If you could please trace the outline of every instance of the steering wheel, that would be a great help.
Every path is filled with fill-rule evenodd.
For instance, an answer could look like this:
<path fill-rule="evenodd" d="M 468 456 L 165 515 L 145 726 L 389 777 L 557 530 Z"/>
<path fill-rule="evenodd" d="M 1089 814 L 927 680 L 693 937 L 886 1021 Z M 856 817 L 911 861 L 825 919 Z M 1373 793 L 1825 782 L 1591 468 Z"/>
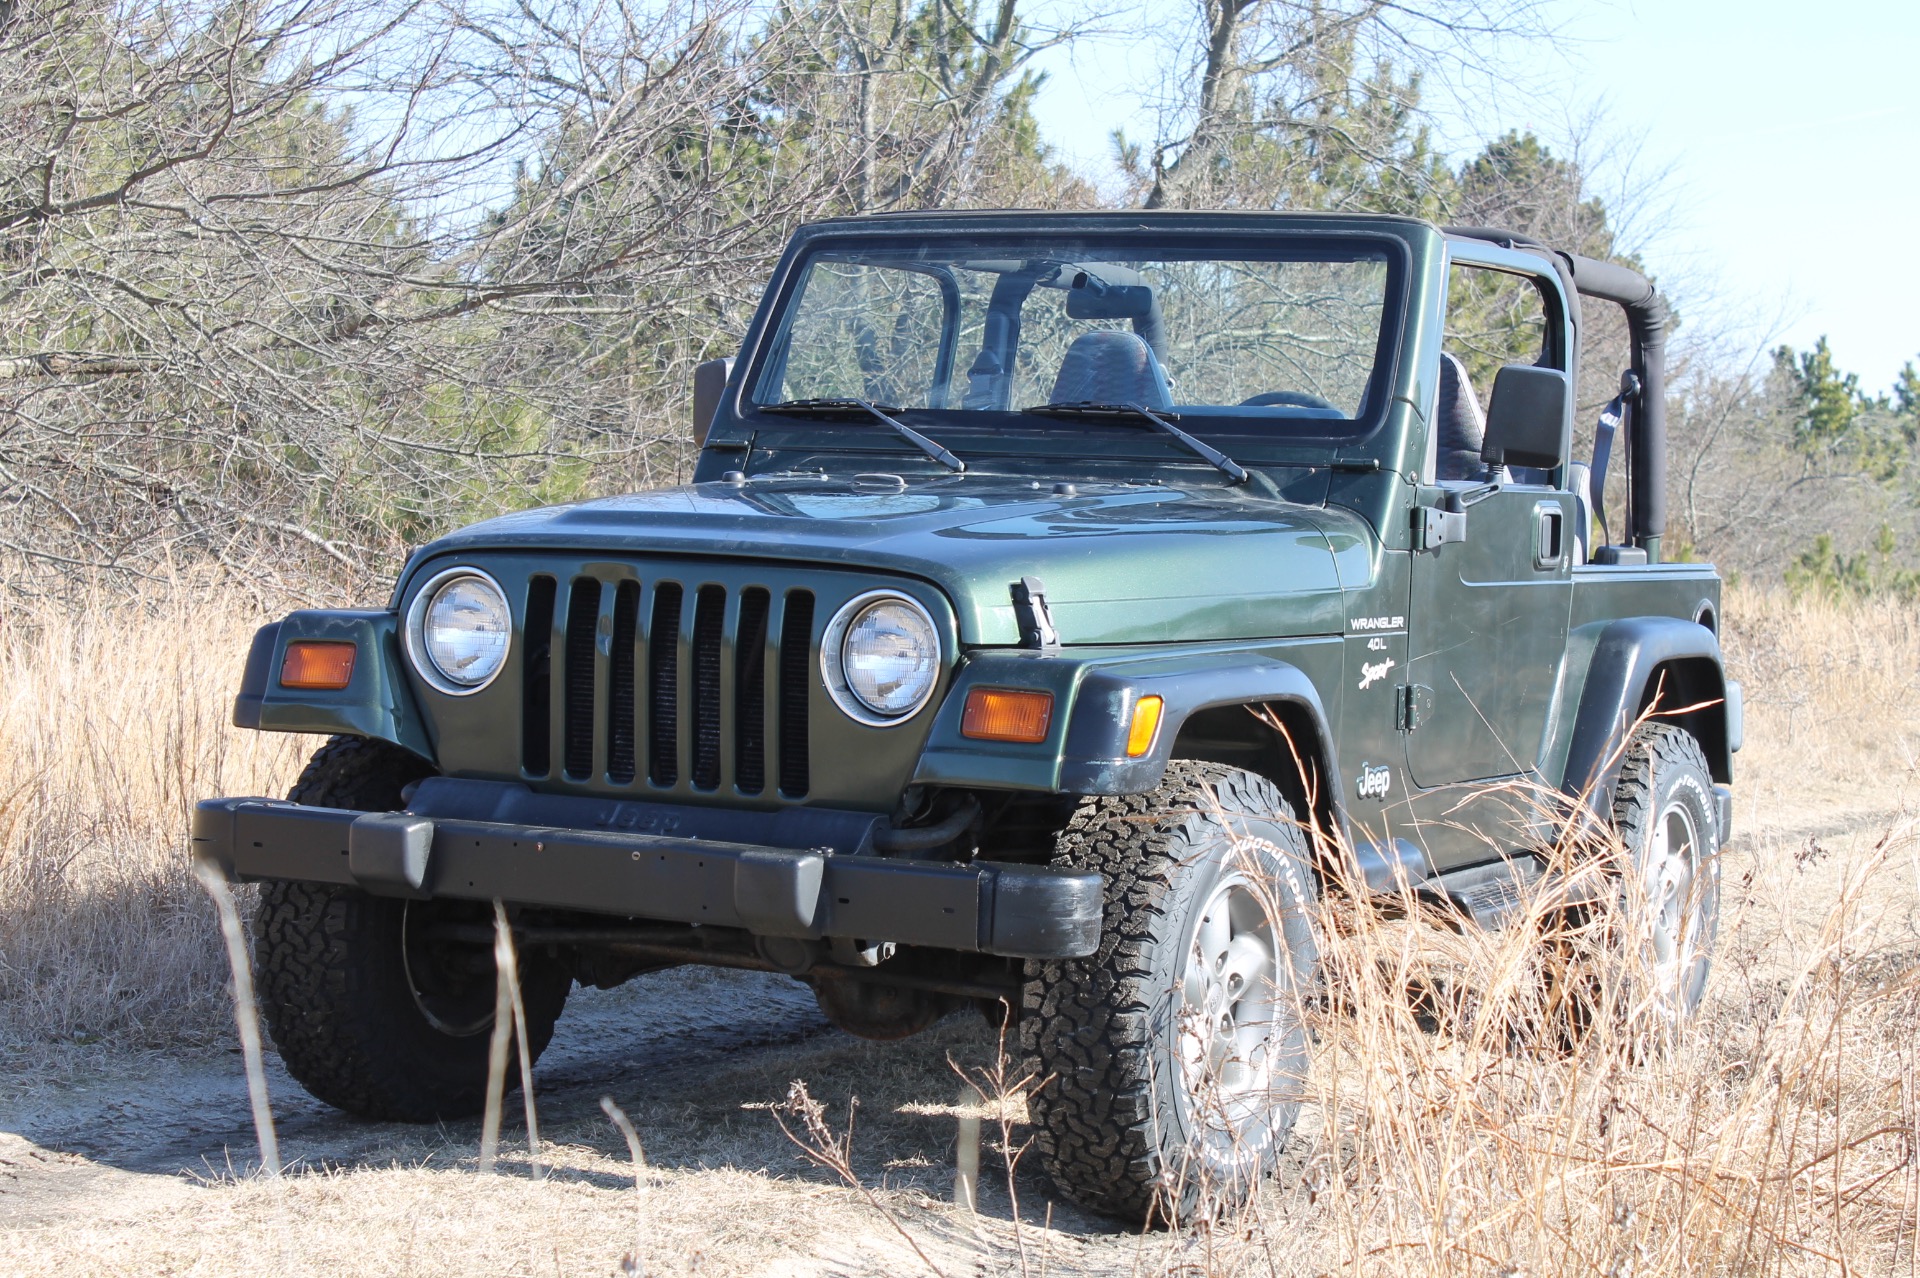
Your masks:
<path fill-rule="evenodd" d="M 1326 400 L 1310 393 L 1295 391 L 1275 391 L 1256 395 L 1241 401 L 1241 406 L 1280 406 L 1310 408 L 1339 413 L 1338 407 Z"/>

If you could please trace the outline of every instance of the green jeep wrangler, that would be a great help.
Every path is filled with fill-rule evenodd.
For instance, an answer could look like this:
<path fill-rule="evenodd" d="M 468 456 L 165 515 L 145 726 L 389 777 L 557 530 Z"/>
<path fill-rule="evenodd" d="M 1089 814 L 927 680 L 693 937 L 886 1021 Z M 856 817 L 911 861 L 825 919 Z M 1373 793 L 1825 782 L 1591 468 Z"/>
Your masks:
<path fill-rule="evenodd" d="M 1349 215 L 994 212 L 853 217 L 802 227 L 782 260 L 736 358 L 700 366 L 692 394 L 700 457 L 691 485 L 508 515 L 447 536 L 412 556 L 386 609 L 299 611 L 258 633 L 233 715 L 240 727 L 330 735 L 285 801 L 224 797 L 198 805 L 195 854 L 260 891 L 255 927 L 259 995 L 286 1068 L 318 1098 L 361 1116 L 430 1122 L 482 1107 L 495 996 L 493 902 L 503 903 L 516 940 L 530 1052 L 543 1050 L 573 982 L 603 987 L 683 963 L 781 972 L 809 984 L 832 1023 L 868 1038 L 905 1037 L 968 1004 L 1017 1023 L 1039 1152 L 1061 1192 L 1092 1209 L 1147 1219 L 1246 1194 L 1272 1165 L 1294 1121 L 1310 1044 L 1300 1008 L 1317 986 L 1312 905 L 1323 890 L 1416 894 L 1468 926 L 1500 926 L 1569 817 L 1611 822 L 1635 857 L 1641 952 L 1653 954 L 1657 1004 L 1676 1021 L 1700 998 L 1711 947 L 1742 700 L 1722 671 L 1714 569 L 1664 561 L 1663 305 L 1644 277 L 1509 233 Z M 1624 307 L 1632 354 L 1589 465 L 1570 460 L 1583 297 Z M 1627 500 L 1619 538 L 1605 532 L 1600 492 L 1618 423 Z"/>

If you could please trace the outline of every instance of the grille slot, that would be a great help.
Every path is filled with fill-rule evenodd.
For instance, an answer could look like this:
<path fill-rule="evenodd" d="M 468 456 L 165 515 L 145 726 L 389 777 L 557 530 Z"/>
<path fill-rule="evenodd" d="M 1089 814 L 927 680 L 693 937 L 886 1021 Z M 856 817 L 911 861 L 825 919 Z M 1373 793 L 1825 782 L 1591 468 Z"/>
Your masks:
<path fill-rule="evenodd" d="M 546 776 L 551 768 L 551 662 L 553 618 L 557 584 L 552 576 L 536 575 L 529 582 L 525 617 L 522 680 L 522 756 L 524 769 L 531 775 Z"/>
<path fill-rule="evenodd" d="M 615 595 L 609 677 L 607 716 L 608 757 L 607 774 L 610 781 L 619 784 L 631 784 L 637 773 L 636 737 L 635 733 L 637 636 L 640 589 L 639 582 L 629 580 L 620 582 Z"/>
<path fill-rule="evenodd" d="M 693 662 L 693 716 L 695 733 L 691 766 L 693 785 L 705 789 L 716 789 L 720 783 L 722 709 L 721 704 L 722 646 L 726 604 L 726 590 L 718 585 L 701 586 L 696 595 Z"/>
<path fill-rule="evenodd" d="M 758 794 L 764 790 L 766 774 L 765 687 L 770 594 L 763 588 L 750 588 L 742 593 L 736 636 L 735 711 L 735 784 L 743 793 Z"/>
<path fill-rule="evenodd" d="M 810 672 L 811 642 L 815 602 L 812 591 L 794 590 L 786 595 L 781 631 L 779 659 L 779 788 L 783 795 L 795 798 L 805 796 L 809 787 L 808 715 L 811 686 Z"/>
<path fill-rule="evenodd" d="M 582 577 L 573 581 L 568 608 L 565 642 L 564 730 L 564 768 L 569 777 L 582 780 L 592 775 L 595 708 L 595 651 L 602 585 L 597 579 Z"/>
<path fill-rule="evenodd" d="M 656 585 L 650 625 L 647 631 L 649 704 L 648 776 L 655 785 L 672 786 L 678 781 L 678 713 L 679 643 L 683 593 L 681 585 L 669 582 Z"/>

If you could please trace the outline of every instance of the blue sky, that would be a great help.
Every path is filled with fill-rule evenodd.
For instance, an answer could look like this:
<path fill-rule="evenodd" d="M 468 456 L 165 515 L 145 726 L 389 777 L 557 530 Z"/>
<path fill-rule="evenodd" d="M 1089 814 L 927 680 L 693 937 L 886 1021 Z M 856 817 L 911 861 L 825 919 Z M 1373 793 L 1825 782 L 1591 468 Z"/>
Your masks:
<path fill-rule="evenodd" d="M 1852 0 L 1789 4 L 1778 0 L 1547 0 L 1546 12 L 1563 37 L 1554 44 L 1512 44 L 1494 51 L 1504 70 L 1498 81 L 1429 82 L 1428 94 L 1443 147 L 1458 157 L 1506 128 L 1529 128 L 1560 144 L 1584 130 L 1599 193 L 1635 192 L 1641 205 L 1628 227 L 1629 237 L 1690 322 L 1748 348 L 1784 341 L 1803 348 L 1826 334 L 1842 368 L 1858 373 L 1869 391 L 1887 388 L 1902 363 L 1920 356 L 1920 256 L 1905 238 L 1920 228 L 1920 5 Z M 1043 56 L 1050 79 L 1036 107 L 1048 139 L 1087 172 L 1111 173 L 1108 133 L 1117 126 L 1151 140 L 1159 75 L 1153 35 L 1186 20 L 1191 0 L 1149 0 L 1115 11 L 1112 33 Z"/>

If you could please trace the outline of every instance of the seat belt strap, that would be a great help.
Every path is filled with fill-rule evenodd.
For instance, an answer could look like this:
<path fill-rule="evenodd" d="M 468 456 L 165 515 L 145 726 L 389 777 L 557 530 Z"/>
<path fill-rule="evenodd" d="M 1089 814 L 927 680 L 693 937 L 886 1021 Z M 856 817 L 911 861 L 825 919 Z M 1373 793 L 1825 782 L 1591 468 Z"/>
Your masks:
<path fill-rule="evenodd" d="M 1603 533 L 1611 543 L 1611 534 L 1607 524 L 1604 497 L 1607 470 L 1615 436 L 1630 403 L 1636 399 L 1640 389 L 1639 378 L 1629 369 L 1622 373 L 1620 393 L 1603 408 L 1597 421 L 1591 475 L 1591 492 L 1594 509 L 1602 524 Z"/>

